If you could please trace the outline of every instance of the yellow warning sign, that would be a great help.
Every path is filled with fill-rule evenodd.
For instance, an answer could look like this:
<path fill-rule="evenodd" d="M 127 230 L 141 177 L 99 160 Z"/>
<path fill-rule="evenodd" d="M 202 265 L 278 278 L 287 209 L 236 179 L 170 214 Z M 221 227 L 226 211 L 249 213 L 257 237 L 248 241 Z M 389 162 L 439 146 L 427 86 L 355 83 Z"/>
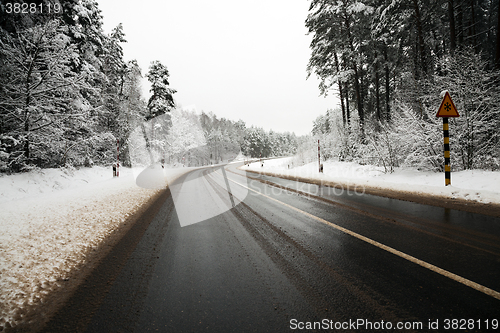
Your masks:
<path fill-rule="evenodd" d="M 440 107 L 436 115 L 436 117 L 459 117 L 458 111 L 457 110 L 448 92 L 446 92 Z"/>

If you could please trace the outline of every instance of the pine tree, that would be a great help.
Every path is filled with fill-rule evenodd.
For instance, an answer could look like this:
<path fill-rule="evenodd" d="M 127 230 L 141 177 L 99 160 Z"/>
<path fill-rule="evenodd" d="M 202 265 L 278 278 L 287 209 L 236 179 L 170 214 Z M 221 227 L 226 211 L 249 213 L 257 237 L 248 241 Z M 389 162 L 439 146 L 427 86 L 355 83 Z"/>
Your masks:
<path fill-rule="evenodd" d="M 173 96 L 176 92 L 176 90 L 169 88 L 169 73 L 166 66 L 165 66 L 159 61 L 153 61 L 146 76 L 151 84 L 151 88 L 150 90 L 152 94 L 148 102 L 149 113 L 146 119 L 151 119 L 155 117 L 166 113 L 176 106 Z"/>

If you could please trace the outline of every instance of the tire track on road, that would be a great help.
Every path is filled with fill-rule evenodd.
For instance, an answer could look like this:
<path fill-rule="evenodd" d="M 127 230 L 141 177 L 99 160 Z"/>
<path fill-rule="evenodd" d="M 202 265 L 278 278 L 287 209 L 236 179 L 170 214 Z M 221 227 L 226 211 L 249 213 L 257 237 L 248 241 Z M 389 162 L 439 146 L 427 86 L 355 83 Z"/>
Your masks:
<path fill-rule="evenodd" d="M 352 306 L 363 306 L 369 309 L 374 318 L 395 322 L 407 320 L 415 320 L 416 318 L 396 308 L 390 308 L 391 301 L 373 290 L 368 290 L 366 285 L 342 271 L 334 268 L 320 258 L 304 245 L 287 234 L 273 223 L 244 202 L 240 202 L 231 212 L 271 259 L 308 301 L 320 317 L 333 316 L 337 321 L 350 320 L 353 310 L 343 311 L 336 309 L 332 302 L 326 299 L 318 290 L 331 289 L 333 286 L 336 296 L 333 300 L 345 299 L 350 301 Z M 209 179 L 210 183 L 221 198 L 228 200 L 226 190 L 213 179 Z M 305 261 L 309 267 L 300 268 L 299 261 Z M 287 253 L 283 253 L 290 245 L 293 250 Z M 323 272 L 314 274 L 314 280 L 311 281 L 312 276 L 311 272 Z M 299 253 L 301 258 L 296 257 L 291 253 Z M 361 312 L 366 312 L 366 309 L 356 309 Z M 404 318 L 395 314 L 400 312 Z M 311 278 L 305 278 L 306 272 Z M 250 223 L 251 219 L 258 223 Z M 359 302 L 352 302 L 353 298 Z M 320 279 L 315 277 L 320 275 Z"/>
<path fill-rule="evenodd" d="M 473 242 L 489 246 L 500 250 L 500 239 L 493 235 L 478 232 L 454 226 L 444 225 L 430 225 L 422 219 L 416 218 L 410 219 L 394 212 L 386 212 L 397 217 L 392 218 L 368 212 L 368 211 L 345 204 L 323 197 L 272 182 L 272 181 L 250 176 L 244 176 L 233 171 L 227 170 L 229 172 L 278 188 L 301 195 L 310 199 L 315 200 L 337 206 L 355 213 L 379 220 L 390 224 L 404 227 L 415 231 L 451 242 L 500 257 L 500 251 L 494 251 L 436 233 L 422 229 L 422 227 L 434 229 L 434 230 L 453 234 L 455 236 Z M 418 228 L 409 224 L 418 225 Z M 397 219 L 405 221 L 406 223 L 397 220 Z"/>

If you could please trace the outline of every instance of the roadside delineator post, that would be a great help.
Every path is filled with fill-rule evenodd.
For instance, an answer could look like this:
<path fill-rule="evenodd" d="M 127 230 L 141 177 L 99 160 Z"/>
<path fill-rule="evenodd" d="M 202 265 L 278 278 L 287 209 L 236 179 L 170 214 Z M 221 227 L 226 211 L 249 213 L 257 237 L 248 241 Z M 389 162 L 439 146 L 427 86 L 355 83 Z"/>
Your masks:
<path fill-rule="evenodd" d="M 318 161 L 319 173 L 322 173 L 323 172 L 322 163 L 321 165 L 320 150 L 320 141 L 318 138 Z"/>
<path fill-rule="evenodd" d="M 116 172 L 116 176 L 119 177 L 119 139 L 117 139 L 117 159 Z"/>
<path fill-rule="evenodd" d="M 436 117 L 442 117 L 443 119 L 444 150 L 445 166 L 445 186 L 451 185 L 451 168 L 450 155 L 449 132 L 449 128 L 448 117 L 459 117 L 458 112 L 447 90 L 444 97 L 436 115 Z"/>

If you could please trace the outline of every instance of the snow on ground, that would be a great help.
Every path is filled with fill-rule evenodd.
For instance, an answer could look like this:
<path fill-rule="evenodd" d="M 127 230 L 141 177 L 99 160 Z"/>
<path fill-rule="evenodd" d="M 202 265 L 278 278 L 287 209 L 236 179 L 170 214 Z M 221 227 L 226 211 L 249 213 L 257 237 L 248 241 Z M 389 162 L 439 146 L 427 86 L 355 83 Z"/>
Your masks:
<path fill-rule="evenodd" d="M 125 220 L 160 190 L 137 187 L 133 170 L 122 168 L 120 177 L 113 179 L 111 168 L 95 167 L 77 170 L 69 169 L 48 169 L 13 175 L 0 175 L 0 330 L 26 322 L 29 318 L 28 310 L 42 306 L 49 293 L 61 288 L 75 270 L 85 264 L 103 241 L 113 232 L 125 227 Z M 292 157 L 264 161 L 263 168 L 260 162 L 252 163 L 248 169 L 341 183 L 352 186 L 366 186 L 472 200 L 484 203 L 500 203 L 500 172 L 472 170 L 452 173 L 452 186 L 444 187 L 444 173 L 425 172 L 409 169 L 398 169 L 393 173 L 384 173 L 381 167 L 353 163 L 329 161 L 324 162 L 324 173 L 319 175 L 317 162 L 295 167 L 297 160 Z M 191 168 L 163 169 L 165 177 L 172 180 Z"/>
<path fill-rule="evenodd" d="M 71 169 L 47 169 L 12 175 L 0 174 L 0 329 L 25 323 L 28 319 L 29 310 L 41 306 L 49 293 L 58 289 L 68 280 L 75 268 L 81 267 L 111 232 L 125 227 L 124 223 L 128 217 L 155 195 L 159 193 L 159 189 L 147 189 L 139 187 L 135 184 L 134 169 L 120 168 L 120 177 L 113 177 L 111 168 L 94 167 L 77 170 Z M 185 172 L 187 168 L 164 169 L 165 176 L 170 180 Z"/>
<path fill-rule="evenodd" d="M 318 174 L 318 162 L 309 163 L 298 167 L 293 167 L 297 160 L 292 157 L 269 160 L 265 160 L 263 168 L 260 162 L 251 163 L 249 167 L 243 167 L 250 170 L 269 172 L 286 175 L 335 182 L 351 186 L 368 187 L 432 195 L 449 198 L 471 200 L 483 203 L 491 203 L 500 204 L 500 172 L 495 172 L 479 170 L 469 170 L 451 173 L 451 186 L 444 186 L 444 173 L 439 173 L 428 171 L 419 171 L 415 169 L 399 168 L 392 173 L 384 173 L 384 168 L 371 165 L 362 165 L 352 162 L 324 161 L 324 174 Z"/>

